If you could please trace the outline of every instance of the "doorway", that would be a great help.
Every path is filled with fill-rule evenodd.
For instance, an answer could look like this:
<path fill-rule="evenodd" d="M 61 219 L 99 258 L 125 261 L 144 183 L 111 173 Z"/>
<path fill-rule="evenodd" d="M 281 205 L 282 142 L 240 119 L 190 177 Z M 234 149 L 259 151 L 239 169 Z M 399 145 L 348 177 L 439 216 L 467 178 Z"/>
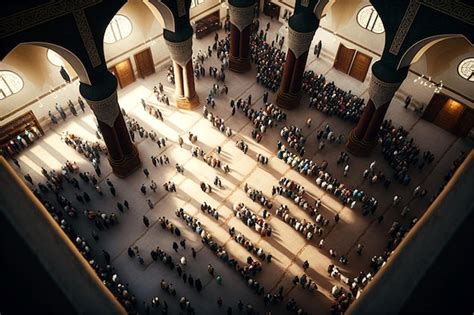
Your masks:
<path fill-rule="evenodd" d="M 134 55 L 134 57 L 135 63 L 137 67 L 138 75 L 140 78 L 144 78 L 155 73 L 155 67 L 150 47 Z"/>
<path fill-rule="evenodd" d="M 467 135 L 474 125 L 474 111 L 460 102 L 445 95 L 440 93 L 438 94 L 434 94 L 423 115 L 422 118 L 433 123 L 438 126 L 458 136 L 463 137 Z"/>
<path fill-rule="evenodd" d="M 339 46 L 333 66 L 335 69 L 350 75 L 359 81 L 364 82 L 366 77 L 372 61 L 372 57 L 368 55 L 354 49 L 351 49 L 345 46 L 341 43 Z"/>
<path fill-rule="evenodd" d="M 123 88 L 134 82 L 135 82 L 136 79 L 133 70 L 131 62 L 129 58 L 127 58 L 114 66 L 109 68 L 109 71 L 113 73 L 116 77 L 118 81 L 120 89 L 121 88 Z"/>
<path fill-rule="evenodd" d="M 351 49 L 342 44 L 340 44 L 337 52 L 333 67 L 338 70 L 342 72 L 347 74 L 349 72 L 355 52 L 355 49 Z"/>

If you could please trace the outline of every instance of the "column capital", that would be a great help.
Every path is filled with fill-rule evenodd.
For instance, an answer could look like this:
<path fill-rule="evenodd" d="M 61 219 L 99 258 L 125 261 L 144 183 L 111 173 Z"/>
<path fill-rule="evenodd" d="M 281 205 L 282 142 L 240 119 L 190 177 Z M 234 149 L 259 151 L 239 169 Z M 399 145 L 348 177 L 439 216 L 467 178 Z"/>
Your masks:
<path fill-rule="evenodd" d="M 313 38 L 316 31 L 304 32 L 299 32 L 288 26 L 288 49 L 292 51 L 297 59 L 302 55 L 309 50 Z"/>
<path fill-rule="evenodd" d="M 255 3 L 249 6 L 245 7 L 238 7 L 233 5 L 229 2 L 228 4 L 229 8 L 230 18 L 230 22 L 238 28 L 241 33 L 247 26 L 248 26 L 253 22 Z"/>
<path fill-rule="evenodd" d="M 183 41 L 179 42 L 172 42 L 165 39 L 165 42 L 168 48 L 170 55 L 171 59 L 184 68 L 189 61 L 192 57 L 192 36 L 187 39 Z"/>
<path fill-rule="evenodd" d="M 120 108 L 118 102 L 117 91 L 115 90 L 110 96 L 102 100 L 90 100 L 83 96 L 86 101 L 94 113 L 97 119 L 101 121 L 111 127 L 113 127 L 116 119 L 120 113 Z"/>
<path fill-rule="evenodd" d="M 373 103 L 376 108 L 377 109 L 391 101 L 395 93 L 399 88 L 402 82 L 396 82 L 394 83 L 386 82 L 376 77 L 376 76 L 373 72 L 369 85 L 369 91 L 368 89 L 369 96 Z"/>

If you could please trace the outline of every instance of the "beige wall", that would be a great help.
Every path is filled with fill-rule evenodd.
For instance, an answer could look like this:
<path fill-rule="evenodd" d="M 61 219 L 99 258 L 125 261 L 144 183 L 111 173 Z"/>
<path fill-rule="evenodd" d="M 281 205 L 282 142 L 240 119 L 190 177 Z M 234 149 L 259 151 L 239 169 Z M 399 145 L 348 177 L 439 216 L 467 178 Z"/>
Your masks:
<path fill-rule="evenodd" d="M 0 118 L 30 102 L 34 101 L 51 90 L 60 87 L 64 82 L 59 73 L 60 68 L 50 63 L 46 57 L 47 49 L 38 46 L 28 45 L 19 45 L 0 63 L 0 70 L 12 70 L 24 80 L 24 88 L 18 93 L 0 101 Z M 142 0 L 129 0 L 118 13 L 127 16 L 131 21 L 133 28 L 132 33 L 126 38 L 118 42 L 110 44 L 104 43 L 104 51 L 108 66 L 112 66 L 129 57 L 136 72 L 136 67 L 133 55 L 149 47 L 151 48 L 153 58 L 156 65 L 161 62 L 166 63 L 169 56 L 162 37 L 163 28 Z M 47 118 L 48 110 L 54 110 L 55 103 L 66 104 L 68 99 L 76 100 L 79 95 L 78 88 L 78 80 L 64 87 L 19 111 L 15 114 L 3 120 L 0 120 L 1 125 L 28 111 L 32 110 L 39 120 Z M 192 9 L 190 13 L 192 19 L 198 19 L 213 11 L 219 10 L 222 18 L 225 14 L 225 6 L 220 5 L 219 0 L 209 0 Z M 67 62 L 66 68 L 72 78 L 77 75 Z"/>
<path fill-rule="evenodd" d="M 60 68 L 49 62 L 46 55 L 48 50 L 42 47 L 31 45 L 19 45 L 0 63 L 0 69 L 13 71 L 21 77 L 24 83 L 23 89 L 18 93 L 10 96 L 0 101 L 0 117 L 33 100 L 53 89 L 65 83 L 59 72 Z M 67 101 L 64 97 L 64 93 L 69 87 L 58 90 L 50 98 L 32 105 L 20 112 L 20 114 L 32 109 L 37 117 L 46 116 L 50 108 L 54 108 L 55 103 Z M 72 78 L 76 76 L 74 70 L 66 63 L 66 69 Z M 46 100 L 50 106 L 46 106 Z M 0 124 L 5 123 L 2 120 Z"/>

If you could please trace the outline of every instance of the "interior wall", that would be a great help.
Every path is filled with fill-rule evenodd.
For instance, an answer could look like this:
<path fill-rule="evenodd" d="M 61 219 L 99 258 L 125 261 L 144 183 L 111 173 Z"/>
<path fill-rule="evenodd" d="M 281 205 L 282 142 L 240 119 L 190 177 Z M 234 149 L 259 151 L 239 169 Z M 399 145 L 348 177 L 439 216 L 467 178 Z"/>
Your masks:
<path fill-rule="evenodd" d="M 458 73 L 458 66 L 460 62 L 466 58 L 474 58 L 474 47 L 470 45 L 466 39 L 462 38 L 450 38 L 442 41 L 434 45 L 425 52 L 417 62 L 411 65 L 410 69 L 418 73 L 428 75 L 432 77 L 432 81 L 439 82 L 442 80 L 444 85 L 454 89 L 460 94 L 471 100 L 474 99 L 474 83 L 462 78 Z M 467 106 L 474 108 L 473 102 L 463 98 Z M 454 97 L 463 102 L 459 95 Z M 445 93 L 446 89 L 442 91 Z"/>
<path fill-rule="evenodd" d="M 334 32 L 341 37 L 349 39 L 363 47 L 376 53 L 381 54 L 383 51 L 385 40 L 385 33 L 377 34 L 362 27 L 357 23 L 356 16 L 360 9 L 370 4 L 369 0 L 338 0 L 333 4 L 331 8 L 327 13 L 325 17 L 321 19 L 320 26 L 334 33 Z"/>
<path fill-rule="evenodd" d="M 13 71 L 22 78 L 24 85 L 21 91 L 8 97 L 0 101 L 0 117 L 12 111 L 21 106 L 34 100 L 48 92 L 57 88 L 65 83 L 59 72 L 60 67 L 53 65 L 47 58 L 47 49 L 45 48 L 33 45 L 18 45 L 0 64 L 0 69 Z M 44 102 L 38 102 L 29 106 L 13 117 L 15 117 L 30 110 L 34 112 L 37 117 L 47 116 L 49 108 L 54 108 L 56 101 L 64 101 L 59 97 L 63 88 L 55 92 L 48 101 L 52 106 L 44 106 Z M 76 74 L 69 64 L 65 63 L 65 68 L 72 79 Z"/>
<path fill-rule="evenodd" d="M 55 111 L 54 107 L 56 103 L 66 104 L 71 95 L 77 95 L 71 99 L 77 101 L 79 83 L 77 80 L 60 88 L 65 83 L 59 73 L 60 68 L 50 63 L 46 57 L 47 49 L 38 46 L 28 45 L 18 45 L 0 64 L 0 69 L 14 71 L 24 80 L 24 88 L 18 93 L 0 101 L 0 117 L 4 116 L 21 107 L 25 108 L 0 121 L 1 125 L 31 110 L 40 121 L 47 119 L 49 110 Z M 155 64 L 157 68 L 169 61 L 169 55 L 163 39 L 163 28 L 142 0 L 130 0 L 116 13 L 126 16 L 132 22 L 132 33 L 126 38 L 111 44 L 104 43 L 104 53 L 109 67 L 114 65 L 125 59 L 130 58 L 134 71 L 138 72 L 136 66 L 133 55 L 150 47 Z M 221 17 L 225 16 L 226 6 L 220 4 L 220 0 L 208 0 L 190 10 L 191 20 L 199 19 L 216 10 L 220 10 Z M 76 73 L 66 61 L 64 66 L 72 78 L 76 77 Z M 46 96 L 53 88 L 57 91 Z M 37 100 L 40 96 L 45 96 L 39 101 Z M 33 103 L 26 106 L 29 102 Z"/>

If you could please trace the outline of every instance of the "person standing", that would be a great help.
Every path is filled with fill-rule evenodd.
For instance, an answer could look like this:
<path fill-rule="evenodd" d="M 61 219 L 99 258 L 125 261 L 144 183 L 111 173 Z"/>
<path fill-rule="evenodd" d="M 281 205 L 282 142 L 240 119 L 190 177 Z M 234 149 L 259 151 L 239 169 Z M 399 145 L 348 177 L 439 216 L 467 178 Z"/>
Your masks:
<path fill-rule="evenodd" d="M 149 172 L 147 168 L 145 168 L 144 167 L 143 172 L 147 179 L 149 176 Z"/>
<path fill-rule="evenodd" d="M 71 112 L 74 116 L 77 116 L 77 112 L 74 106 L 74 105 L 71 100 L 69 100 L 68 105 Z"/>
<path fill-rule="evenodd" d="M 63 66 L 62 67 L 61 65 L 60 74 L 65 81 L 66 83 L 70 83 L 71 81 L 70 77 L 68 73 Z"/>
<path fill-rule="evenodd" d="M 80 98 L 82 97 L 78 97 L 78 103 L 83 113 L 85 112 L 85 105 L 82 99 Z"/>
<path fill-rule="evenodd" d="M 143 221 L 144 225 L 148 228 L 150 224 L 149 221 L 149 219 L 145 216 L 143 216 Z"/>
<path fill-rule="evenodd" d="M 62 107 L 62 106 L 57 103 L 56 103 L 55 107 L 58 112 L 63 120 L 64 122 L 66 119 L 66 115 L 63 108 Z"/>
<path fill-rule="evenodd" d="M 154 206 L 151 200 L 149 199 L 147 199 L 147 203 L 150 209 L 153 209 L 154 207 Z"/>
<path fill-rule="evenodd" d="M 347 177 L 349 170 L 350 167 L 349 164 L 346 164 L 344 168 L 344 177 Z"/>
<path fill-rule="evenodd" d="M 28 174 L 24 175 L 25 180 L 27 180 L 30 184 L 34 185 L 33 183 L 32 176 L 31 178 L 30 174 L 26 173 Z"/>
<path fill-rule="evenodd" d="M 110 264 L 111 258 L 110 254 L 107 251 L 103 250 L 102 250 L 105 260 L 107 264 Z"/>
<path fill-rule="evenodd" d="M 178 143 L 182 149 L 182 146 L 184 142 L 183 138 L 180 136 L 178 138 Z"/>
<path fill-rule="evenodd" d="M 409 105 L 410 105 L 412 100 L 412 96 L 411 95 L 407 95 L 407 96 L 404 103 L 405 103 L 404 108 L 407 109 Z"/>
<path fill-rule="evenodd" d="M 309 267 L 309 263 L 306 259 L 303 263 L 303 269 L 306 271 Z"/>
<path fill-rule="evenodd" d="M 56 117 L 51 111 L 50 109 L 48 113 L 48 114 L 50 118 L 52 123 L 54 124 L 58 124 L 58 121 Z"/>

